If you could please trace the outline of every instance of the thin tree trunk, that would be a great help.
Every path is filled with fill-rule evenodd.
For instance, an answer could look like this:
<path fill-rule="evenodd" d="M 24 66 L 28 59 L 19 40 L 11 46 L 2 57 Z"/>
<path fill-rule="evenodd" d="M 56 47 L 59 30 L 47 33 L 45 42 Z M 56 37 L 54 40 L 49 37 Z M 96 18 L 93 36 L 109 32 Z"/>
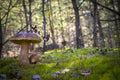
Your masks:
<path fill-rule="evenodd" d="M 31 5 L 33 0 L 28 0 L 29 2 L 29 22 L 30 28 L 30 32 L 32 32 L 32 18 Z M 34 48 L 34 44 L 31 44 L 30 47 L 31 47 L 30 50 L 33 50 Z"/>
<path fill-rule="evenodd" d="M 80 24 L 79 14 L 79 10 L 77 6 L 76 0 L 72 0 L 72 3 L 75 15 L 75 19 L 76 33 L 76 48 L 83 48 L 84 47 L 82 35 L 82 32 Z"/>
<path fill-rule="evenodd" d="M 43 51 L 47 50 L 45 49 L 46 47 L 46 21 L 44 8 L 45 7 L 44 3 L 45 5 L 45 0 L 42 0 L 42 10 L 43 20 L 44 32 L 44 40 L 43 47 Z"/>
<path fill-rule="evenodd" d="M 115 20 L 115 28 L 114 29 L 115 33 L 114 31 L 115 39 L 115 43 L 116 47 L 119 47 L 120 45 L 119 40 L 120 42 L 119 33 L 119 29 L 117 20 Z M 116 17 L 118 16 L 114 15 L 115 18 L 118 18 Z"/>
<path fill-rule="evenodd" d="M 5 14 L 6 18 L 5 21 L 4 25 L 5 23 L 4 28 L 4 37 L 6 34 L 6 28 L 8 20 L 9 14 L 11 9 L 10 8 L 12 4 L 12 0 L 10 0 L 8 8 L 8 11 L 6 15 Z M 4 39 L 3 38 L 3 40 L 4 40 Z"/>
<path fill-rule="evenodd" d="M 25 2 L 25 0 L 23 0 L 22 3 L 25 14 L 26 24 L 26 32 L 28 32 L 28 28 L 29 22 L 27 14 L 28 13 L 27 8 Z"/>
<path fill-rule="evenodd" d="M 118 19 L 119 24 L 118 25 L 119 29 L 118 32 L 119 30 L 118 37 L 119 43 L 118 41 L 119 46 L 118 46 L 120 49 L 120 16 L 118 16 L 119 20 Z M 120 1 L 120 0 L 118 0 L 118 12 L 120 12 L 120 3 L 119 5 Z"/>
<path fill-rule="evenodd" d="M 31 6 L 32 0 L 29 0 L 29 21 L 30 27 L 30 31 L 32 31 L 32 17 Z"/>
<path fill-rule="evenodd" d="M 118 37 L 118 48 L 120 48 L 120 14 L 118 17 L 118 31 L 117 29 L 118 33 L 118 35 L 117 33 Z M 118 5 L 118 12 L 120 12 L 120 0 L 117 0 L 118 4 L 117 7 Z"/>
<path fill-rule="evenodd" d="M 108 26 L 108 32 L 107 30 L 108 34 L 108 39 L 107 43 L 108 41 L 108 45 L 111 49 L 113 47 L 112 44 L 111 36 L 112 30 L 110 26 Z"/>
<path fill-rule="evenodd" d="M 0 60 L 2 58 L 2 49 L 3 49 L 3 45 L 9 41 L 9 40 L 5 41 L 5 43 L 2 42 L 4 41 L 4 37 L 3 36 L 5 36 L 3 35 L 3 32 L 5 30 L 4 35 L 6 33 L 6 26 L 8 21 L 8 16 L 9 16 L 9 14 L 12 8 L 15 7 L 15 5 L 17 4 L 18 1 L 15 2 L 15 4 L 13 6 L 10 5 L 12 4 L 12 0 L 10 0 L 10 2 L 9 2 L 8 11 L 4 14 L 4 16 L 1 17 L 1 13 L 0 13 Z M 5 19 L 5 22 L 3 24 L 5 24 L 5 26 L 4 26 L 4 30 L 3 30 L 2 21 Z M 6 19 L 5 18 L 6 18 Z"/>
<path fill-rule="evenodd" d="M 49 20 L 50 25 L 50 29 L 52 36 L 52 40 L 53 44 L 57 43 L 55 41 L 54 29 L 53 20 L 53 15 L 51 3 L 51 0 L 50 0 L 49 7 L 50 5 L 49 11 L 50 9 Z"/>
<path fill-rule="evenodd" d="M 2 48 L 3 46 L 2 41 L 3 43 L 2 38 L 2 29 L 1 18 L 0 20 L 0 60 L 2 57 Z"/>
<path fill-rule="evenodd" d="M 60 1 L 58 0 L 59 11 L 60 15 L 60 19 L 61 27 L 60 25 L 61 29 L 62 40 L 65 41 L 64 34 L 63 22 L 61 14 L 62 14 L 61 9 Z"/>
<path fill-rule="evenodd" d="M 8 0 L 11 2 L 9 2 L 9 6 L 8 6 L 6 14 L 5 13 L 4 17 L 1 18 L 1 22 L 4 22 L 2 23 L 1 23 L 3 31 L 2 32 L 2 36 L 6 36 L 7 31 L 6 27 L 8 23 L 9 14 L 12 8 L 16 5 L 17 1 L 14 5 L 13 7 L 12 4 L 12 0 Z M 2 41 L 5 41 L 5 37 L 2 37 Z M 5 18 L 5 23 L 4 21 Z M 3 45 L 2 44 L 2 46 L 3 46 Z"/>
<path fill-rule="evenodd" d="M 0 15 L 0 60 L 2 57 L 2 52 L 4 37 L 3 39 L 3 32 L 2 28 L 3 28 L 2 24 L 2 20 L 5 18 L 6 18 L 4 24 L 5 25 L 4 28 L 5 31 L 4 34 L 6 34 L 6 26 L 8 21 L 8 17 L 11 9 L 17 4 L 17 2 L 12 6 L 11 7 L 12 1 L 13 0 L 10 0 L 8 8 L 8 10 L 2 18 L 1 16 L 1 12 Z"/>
<path fill-rule="evenodd" d="M 120 16 L 118 16 L 115 14 L 113 14 L 115 19 L 115 26 L 114 31 L 115 29 L 115 34 L 113 35 L 116 35 L 115 39 L 115 43 L 116 47 L 120 47 L 120 31 L 119 33 L 120 29 L 119 26 L 120 28 L 119 23 L 119 19 L 117 22 L 117 16 L 120 20 Z M 112 6 L 114 10 L 115 10 L 115 9 L 114 0 Z M 119 3 L 120 1 L 119 0 L 117 1 L 118 3 L 118 11 L 119 9 Z"/>
<path fill-rule="evenodd" d="M 97 25 L 96 14 L 97 10 L 97 6 L 94 2 L 93 4 L 94 6 L 94 10 L 93 23 L 93 47 L 97 47 L 98 42 L 97 37 L 97 27 L 96 23 Z"/>
<path fill-rule="evenodd" d="M 97 8 L 97 13 L 96 17 L 97 15 L 97 20 L 99 31 L 100 37 L 99 35 L 100 39 L 100 47 L 105 47 L 105 44 L 103 31 L 100 20 L 99 12 Z"/>
<path fill-rule="evenodd" d="M 25 26 L 23 26 L 22 14 L 21 12 L 19 15 L 20 19 L 21 29 Z"/>

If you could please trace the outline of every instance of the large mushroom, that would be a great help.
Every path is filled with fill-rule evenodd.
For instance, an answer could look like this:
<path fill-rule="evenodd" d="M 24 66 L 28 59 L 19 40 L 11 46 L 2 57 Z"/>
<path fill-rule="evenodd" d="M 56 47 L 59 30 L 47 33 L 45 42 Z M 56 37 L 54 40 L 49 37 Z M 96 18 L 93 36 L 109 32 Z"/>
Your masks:
<path fill-rule="evenodd" d="M 16 34 L 12 37 L 11 37 L 10 41 L 16 44 L 20 44 L 21 46 L 21 50 L 19 59 L 21 64 L 29 64 L 28 54 L 29 48 L 30 43 L 39 43 L 41 40 L 39 35 L 38 34 L 29 32 L 30 33 L 25 32 L 21 32 L 21 33 Z"/>

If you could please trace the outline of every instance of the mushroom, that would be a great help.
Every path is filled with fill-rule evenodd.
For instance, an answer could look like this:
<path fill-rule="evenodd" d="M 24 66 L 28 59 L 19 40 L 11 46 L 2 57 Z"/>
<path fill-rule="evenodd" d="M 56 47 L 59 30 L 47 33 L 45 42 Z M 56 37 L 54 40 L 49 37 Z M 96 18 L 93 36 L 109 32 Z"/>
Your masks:
<path fill-rule="evenodd" d="M 29 32 L 30 33 L 25 32 L 21 32 L 21 33 L 16 34 L 12 37 L 11 37 L 10 41 L 16 44 L 21 44 L 21 50 L 19 60 L 21 64 L 29 64 L 28 54 L 29 48 L 30 43 L 37 43 L 41 42 L 41 40 L 38 34 Z"/>

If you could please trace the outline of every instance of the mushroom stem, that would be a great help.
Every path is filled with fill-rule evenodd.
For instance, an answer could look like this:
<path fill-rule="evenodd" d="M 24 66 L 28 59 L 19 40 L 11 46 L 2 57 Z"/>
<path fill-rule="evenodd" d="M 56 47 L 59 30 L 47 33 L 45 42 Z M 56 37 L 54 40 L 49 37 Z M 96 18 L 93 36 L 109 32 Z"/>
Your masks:
<path fill-rule="evenodd" d="M 25 42 L 21 44 L 21 51 L 19 59 L 21 64 L 29 64 L 28 54 L 29 48 L 29 43 Z"/>

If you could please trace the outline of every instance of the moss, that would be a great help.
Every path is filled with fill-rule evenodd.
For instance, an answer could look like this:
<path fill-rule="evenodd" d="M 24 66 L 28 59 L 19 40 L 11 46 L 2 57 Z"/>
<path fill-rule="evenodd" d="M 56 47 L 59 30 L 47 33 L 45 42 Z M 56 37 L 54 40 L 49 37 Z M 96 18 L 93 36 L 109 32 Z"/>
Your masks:
<path fill-rule="evenodd" d="M 97 49 L 89 49 L 83 48 L 85 49 L 79 49 L 74 51 L 74 53 L 69 52 L 63 53 L 60 50 L 56 51 L 49 51 L 42 55 L 43 61 L 39 63 L 34 65 L 20 66 L 19 65 L 18 61 L 16 59 L 8 58 L 4 59 L 0 61 L 0 74 L 6 73 L 5 74 L 9 75 L 12 71 L 13 72 L 19 71 L 22 76 L 22 79 L 20 80 L 30 80 L 34 74 L 39 74 L 42 79 L 45 80 L 60 80 L 58 79 L 65 80 L 116 80 L 120 79 L 120 58 L 117 54 L 119 53 L 119 50 L 115 50 L 111 49 L 110 50 L 114 51 L 115 56 L 102 55 L 98 54 L 90 54 L 96 50 Z M 66 68 L 70 69 L 70 71 L 64 74 L 59 75 L 58 77 L 54 78 L 51 76 L 52 74 L 62 70 L 64 69 Z M 86 76 L 82 76 L 82 78 L 80 75 L 82 71 L 86 70 L 89 69 L 90 71 L 90 75 Z M 11 66 L 17 67 L 15 68 L 11 68 Z M 74 74 L 74 76 L 71 76 L 71 74 Z M 13 79 L 11 80 L 15 80 L 15 78 L 11 78 Z M 9 76 L 8 77 L 8 79 L 11 79 Z"/>

